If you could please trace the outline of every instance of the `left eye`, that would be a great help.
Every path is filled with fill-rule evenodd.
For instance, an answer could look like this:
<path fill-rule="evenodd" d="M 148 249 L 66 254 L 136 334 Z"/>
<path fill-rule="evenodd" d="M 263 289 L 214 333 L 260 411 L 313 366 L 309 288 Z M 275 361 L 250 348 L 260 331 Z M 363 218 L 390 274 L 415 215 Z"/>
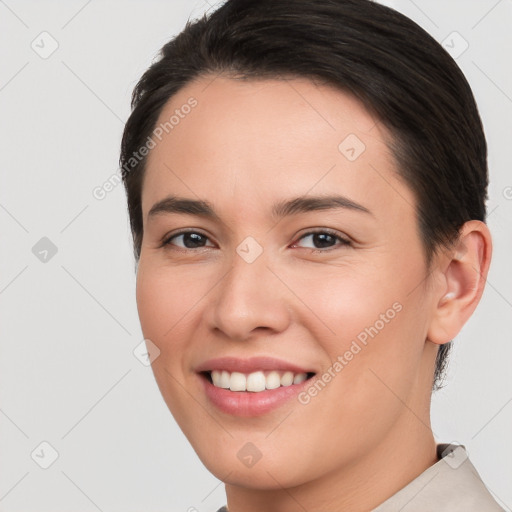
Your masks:
<path fill-rule="evenodd" d="M 350 245 L 350 242 L 336 234 L 329 231 L 319 231 L 307 233 L 298 240 L 304 240 L 309 238 L 313 244 L 313 247 L 307 247 L 314 249 L 327 248 L 331 248 L 336 242 L 336 240 L 340 241 L 339 246 Z"/>

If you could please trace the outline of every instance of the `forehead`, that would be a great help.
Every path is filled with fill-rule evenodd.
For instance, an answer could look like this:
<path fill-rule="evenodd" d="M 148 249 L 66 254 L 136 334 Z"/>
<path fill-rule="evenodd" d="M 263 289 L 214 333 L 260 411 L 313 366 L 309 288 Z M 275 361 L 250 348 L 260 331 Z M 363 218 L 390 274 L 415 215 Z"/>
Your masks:
<path fill-rule="evenodd" d="M 160 128 L 159 137 L 153 137 L 156 144 L 148 156 L 142 197 L 143 215 L 147 213 L 152 204 L 169 194 L 203 199 L 208 198 L 236 212 L 253 206 L 261 210 L 262 205 L 294 196 L 340 192 L 358 202 L 376 207 L 395 204 L 402 213 L 412 214 L 413 197 L 411 192 L 398 178 L 395 163 L 386 143 L 390 136 L 385 127 L 372 116 L 357 99 L 329 85 L 317 85 L 305 79 L 281 80 L 243 80 L 209 76 L 200 78 L 181 89 L 162 109 L 156 128 Z"/>

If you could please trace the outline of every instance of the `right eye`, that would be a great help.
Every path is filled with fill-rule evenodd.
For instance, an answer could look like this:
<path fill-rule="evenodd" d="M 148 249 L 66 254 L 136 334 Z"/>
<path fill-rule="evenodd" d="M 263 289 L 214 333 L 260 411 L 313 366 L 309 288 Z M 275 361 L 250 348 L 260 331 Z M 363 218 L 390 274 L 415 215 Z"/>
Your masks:
<path fill-rule="evenodd" d="M 163 243 L 163 247 L 168 247 L 174 245 L 178 246 L 180 249 L 191 250 L 207 246 L 204 244 L 209 240 L 207 236 L 197 231 L 188 230 L 186 231 L 182 231 L 178 233 L 175 233 L 165 239 Z M 182 245 L 175 243 L 175 240 L 181 240 Z M 214 246 L 213 244 L 210 246 Z"/>

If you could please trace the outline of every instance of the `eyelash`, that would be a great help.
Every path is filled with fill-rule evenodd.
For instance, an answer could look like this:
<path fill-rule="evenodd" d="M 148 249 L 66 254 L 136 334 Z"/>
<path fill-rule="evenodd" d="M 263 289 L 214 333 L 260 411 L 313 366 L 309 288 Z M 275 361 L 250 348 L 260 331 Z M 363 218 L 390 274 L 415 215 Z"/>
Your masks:
<path fill-rule="evenodd" d="M 331 236 L 341 242 L 337 247 L 335 246 L 324 249 L 304 248 L 313 253 L 324 253 L 346 246 L 351 246 L 351 242 L 347 239 L 341 236 L 334 231 L 329 229 L 323 228 L 324 229 L 313 230 L 303 234 L 298 240 L 299 241 L 308 236 L 316 234 L 326 234 Z M 165 238 L 161 246 L 162 247 L 168 247 L 172 246 L 171 241 L 175 238 L 181 235 L 191 233 L 198 234 L 208 239 L 206 235 L 196 230 L 182 230 Z M 195 251 L 195 249 L 177 247 L 172 250 L 187 251 Z M 201 247 L 197 249 L 202 249 L 205 247 Z"/>

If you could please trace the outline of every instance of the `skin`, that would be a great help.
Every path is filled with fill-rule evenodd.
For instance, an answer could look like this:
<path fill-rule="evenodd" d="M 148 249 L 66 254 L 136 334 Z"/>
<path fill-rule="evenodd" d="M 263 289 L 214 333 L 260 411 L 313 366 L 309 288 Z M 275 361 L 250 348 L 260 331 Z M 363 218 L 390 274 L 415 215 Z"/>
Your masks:
<path fill-rule="evenodd" d="M 491 238 L 485 223 L 471 220 L 462 227 L 460 245 L 437 253 L 432 271 L 428 273 L 418 229 L 414 194 L 400 178 L 386 142 L 390 134 L 355 99 L 337 89 L 305 80 L 238 80 L 224 76 L 205 76 L 184 87 L 163 109 L 159 121 L 164 122 L 193 95 L 199 104 L 149 152 L 142 194 L 144 233 L 137 275 L 137 303 L 143 334 L 161 350 L 152 367 L 164 400 L 206 468 L 225 483 L 229 512 L 278 511 L 367 511 L 379 505 L 437 461 L 430 423 L 430 396 L 437 348 L 455 337 L 480 301 L 491 257 Z M 397 302 L 403 307 L 307 405 L 293 399 L 276 410 L 256 418 L 242 418 L 223 413 L 207 400 L 194 368 L 207 359 L 224 356 L 250 357 L 257 355 L 277 357 L 324 374 L 349 348 L 353 340 Z M 299 196 L 326 195 L 340 193 L 371 210 L 371 214 L 347 209 L 306 212 L 277 220 L 270 215 L 273 203 Z M 164 214 L 147 217 L 151 207 L 169 194 L 210 201 L 221 221 L 188 214 Z M 337 147 L 350 134 L 355 134 L 367 147 L 356 160 L 350 162 Z M 247 263 L 235 249 L 249 235 L 264 249 L 255 262 Z M 253 467 L 246 467 L 236 455 L 247 442 L 252 442 L 263 456 Z M 204 235 L 201 248 L 188 248 L 182 235 L 162 243 L 183 227 Z M 308 232 L 328 228 L 351 242 L 348 246 L 331 237 L 323 247 Z"/>

